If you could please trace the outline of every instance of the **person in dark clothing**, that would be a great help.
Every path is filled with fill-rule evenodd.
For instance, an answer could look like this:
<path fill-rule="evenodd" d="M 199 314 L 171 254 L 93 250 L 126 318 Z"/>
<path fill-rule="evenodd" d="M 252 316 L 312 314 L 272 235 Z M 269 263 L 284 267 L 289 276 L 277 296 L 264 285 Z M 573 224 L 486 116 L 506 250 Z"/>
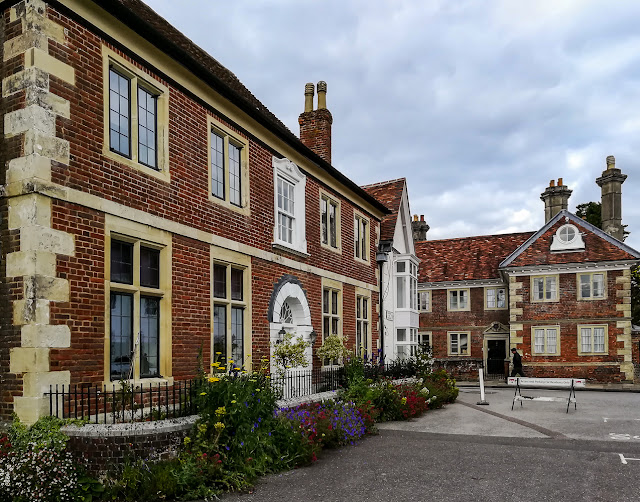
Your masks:
<path fill-rule="evenodd" d="M 513 357 L 513 367 L 511 375 L 513 377 L 517 376 L 524 377 L 522 366 L 522 359 L 516 348 L 512 348 L 511 350 Z"/>

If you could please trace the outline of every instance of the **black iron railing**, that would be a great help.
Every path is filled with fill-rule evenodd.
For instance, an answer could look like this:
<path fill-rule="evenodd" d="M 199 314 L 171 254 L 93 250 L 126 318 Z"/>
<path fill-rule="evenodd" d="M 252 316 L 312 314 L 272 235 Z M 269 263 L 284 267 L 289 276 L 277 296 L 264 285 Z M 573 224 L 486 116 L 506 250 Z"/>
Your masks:
<path fill-rule="evenodd" d="M 171 386 L 166 382 L 133 385 L 127 382 L 116 382 L 108 388 L 104 387 L 79 385 L 51 385 L 48 394 L 50 415 L 65 419 L 76 419 L 87 420 L 94 423 L 121 423 L 152 420 L 185 416 L 196 413 L 196 399 L 198 384 L 193 379 L 183 381 L 175 381 Z"/>
<path fill-rule="evenodd" d="M 290 399 L 328 391 L 334 391 L 344 386 L 345 382 L 345 377 L 344 368 L 336 366 L 310 369 L 294 370 L 288 370 L 284 373 L 280 372 L 274 372 L 271 376 L 271 381 L 273 386 L 280 391 L 283 399 Z"/>

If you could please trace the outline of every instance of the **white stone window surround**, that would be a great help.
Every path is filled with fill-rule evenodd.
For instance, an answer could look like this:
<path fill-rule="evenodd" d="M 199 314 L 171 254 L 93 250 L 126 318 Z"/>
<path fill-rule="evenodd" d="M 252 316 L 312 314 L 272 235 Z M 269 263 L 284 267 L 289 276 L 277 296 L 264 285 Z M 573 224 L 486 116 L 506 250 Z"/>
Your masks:
<path fill-rule="evenodd" d="M 550 249 L 552 252 L 573 251 L 585 250 L 585 244 L 582 235 L 583 235 L 575 225 L 567 223 L 558 228 L 558 229 L 554 235 Z"/>
<path fill-rule="evenodd" d="M 300 170 L 296 164 L 286 158 L 280 159 L 274 156 L 272 159 L 272 164 L 274 171 L 274 234 L 273 247 L 283 248 L 307 255 L 306 226 L 306 208 L 305 199 L 306 177 Z M 292 242 L 290 243 L 285 240 L 279 238 L 278 219 L 278 195 L 277 191 L 278 181 L 278 177 L 280 177 L 293 185 L 294 189 L 294 214 L 292 233 Z"/>

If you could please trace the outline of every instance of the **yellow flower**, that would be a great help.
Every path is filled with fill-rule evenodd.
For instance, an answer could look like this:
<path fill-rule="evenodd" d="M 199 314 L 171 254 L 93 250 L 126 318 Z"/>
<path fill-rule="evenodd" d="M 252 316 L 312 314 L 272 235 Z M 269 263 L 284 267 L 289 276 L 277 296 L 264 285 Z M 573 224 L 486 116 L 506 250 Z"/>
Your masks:
<path fill-rule="evenodd" d="M 202 392 L 201 391 L 200 396 L 204 396 L 208 393 L 205 392 Z"/>
<path fill-rule="evenodd" d="M 211 377 L 207 380 L 211 383 L 219 382 L 220 380 L 219 378 L 215 377 Z"/>
<path fill-rule="evenodd" d="M 198 425 L 198 431 L 202 434 L 204 434 L 206 432 L 207 426 L 206 424 L 202 424 Z"/>
<path fill-rule="evenodd" d="M 407 401 L 407 399 L 408 398 L 404 397 L 401 400 L 402 404 L 405 405 Z"/>
<path fill-rule="evenodd" d="M 215 410 L 215 414 L 218 415 L 222 416 L 222 415 L 226 414 L 226 410 L 224 406 L 222 407 L 220 407 Z"/>
<path fill-rule="evenodd" d="M 221 430 L 225 428 L 225 426 L 222 422 L 218 422 L 214 424 L 215 429 L 217 430 Z"/>
<path fill-rule="evenodd" d="M 187 436 L 188 437 L 185 437 L 183 441 L 185 445 L 190 443 L 191 442 L 191 438 Z"/>
<path fill-rule="evenodd" d="M 234 367 L 234 371 L 240 371 L 240 368 L 238 367 Z"/>
<path fill-rule="evenodd" d="M 228 364 L 231 364 L 235 361 L 232 360 L 227 361 L 230 363 Z"/>
<path fill-rule="evenodd" d="M 221 355 L 223 353 L 219 352 L 216 352 L 217 355 Z"/>
<path fill-rule="evenodd" d="M 235 404 L 238 402 L 236 400 L 232 400 L 231 403 L 231 404 Z"/>
<path fill-rule="evenodd" d="M 259 388 L 257 388 L 256 391 L 259 392 L 262 390 Z"/>

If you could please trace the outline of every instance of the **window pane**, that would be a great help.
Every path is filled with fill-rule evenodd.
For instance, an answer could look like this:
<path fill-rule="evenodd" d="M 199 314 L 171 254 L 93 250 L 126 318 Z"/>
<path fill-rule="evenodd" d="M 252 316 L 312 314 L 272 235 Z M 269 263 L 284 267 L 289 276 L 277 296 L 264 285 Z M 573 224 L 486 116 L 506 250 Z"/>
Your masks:
<path fill-rule="evenodd" d="M 554 277 L 547 277 L 546 280 L 546 299 L 548 300 L 552 300 L 557 298 L 556 293 L 556 278 Z"/>
<path fill-rule="evenodd" d="M 138 91 L 138 149 L 140 162 L 153 168 L 157 168 L 156 155 L 157 143 L 156 136 L 157 96 L 155 96 L 139 86 Z"/>
<path fill-rule="evenodd" d="M 591 329 L 589 328 L 581 328 L 581 336 L 582 348 L 582 352 L 591 352 Z"/>
<path fill-rule="evenodd" d="M 129 378 L 131 366 L 133 324 L 133 297 L 128 294 L 111 293 L 110 298 L 110 376 L 111 380 L 125 379 Z"/>
<path fill-rule="evenodd" d="M 227 360 L 226 351 L 227 344 L 226 342 L 227 338 L 226 333 L 226 306 L 214 305 L 214 338 L 213 342 L 214 350 L 214 360 L 225 365 Z"/>
<path fill-rule="evenodd" d="M 533 282 L 534 286 L 534 292 L 533 296 L 535 300 L 543 300 L 544 298 L 544 278 L 535 278 Z"/>
<path fill-rule="evenodd" d="M 244 363 L 244 343 L 243 338 L 244 328 L 243 319 L 244 309 L 242 308 L 235 307 L 231 309 L 231 337 L 232 359 L 234 362 L 233 367 L 241 367 Z"/>
<path fill-rule="evenodd" d="M 397 262 L 396 265 L 396 271 L 399 273 L 405 273 L 406 269 L 406 262 Z"/>
<path fill-rule="evenodd" d="M 604 327 L 597 327 L 593 329 L 593 342 L 594 352 L 601 352 L 601 353 L 605 352 L 605 331 Z"/>
<path fill-rule="evenodd" d="M 331 292 L 332 298 L 332 314 L 337 315 L 338 313 L 338 292 L 334 291 Z"/>
<path fill-rule="evenodd" d="M 231 268 L 231 300 L 243 300 L 243 270 Z"/>
<path fill-rule="evenodd" d="M 328 244 L 328 219 L 327 204 L 327 200 L 323 198 L 321 201 L 321 233 L 322 243 Z"/>
<path fill-rule="evenodd" d="M 458 335 L 456 334 L 451 334 L 450 337 L 450 350 L 451 354 L 458 354 Z"/>
<path fill-rule="evenodd" d="M 366 240 L 367 232 L 367 224 L 365 220 L 361 221 L 362 229 L 360 233 L 361 245 L 361 257 L 363 260 L 367 260 L 368 253 L 367 250 L 367 238 Z"/>
<path fill-rule="evenodd" d="M 487 297 L 487 308 L 495 308 L 496 306 L 496 290 L 492 288 L 486 291 Z"/>
<path fill-rule="evenodd" d="M 323 339 L 324 339 L 330 335 L 330 318 L 328 317 L 324 317 L 323 320 Z"/>
<path fill-rule="evenodd" d="M 339 328 L 338 330 L 339 325 L 339 321 L 338 318 L 333 317 L 331 320 L 331 334 L 335 334 L 335 335 L 339 334 Z"/>
<path fill-rule="evenodd" d="M 593 296 L 599 298 L 604 297 L 604 274 L 593 274 Z"/>
<path fill-rule="evenodd" d="M 504 289 L 498 289 L 497 296 L 497 307 L 500 308 L 505 308 L 506 306 L 506 290 Z"/>
<path fill-rule="evenodd" d="M 211 164 L 212 186 L 212 194 L 216 197 L 224 199 L 224 139 L 220 136 L 212 132 L 211 135 Z"/>
<path fill-rule="evenodd" d="M 110 146 L 111 150 L 128 157 L 130 156 L 130 80 L 110 68 L 109 78 L 110 84 L 109 102 L 110 112 L 109 117 L 110 141 Z"/>
<path fill-rule="evenodd" d="M 232 204 L 241 205 L 241 183 L 240 158 L 241 148 L 232 144 L 229 144 L 229 167 L 230 201 Z"/>
<path fill-rule="evenodd" d="M 160 299 L 155 297 L 141 297 L 140 302 L 140 377 L 152 377 L 159 376 L 159 315 Z"/>
<path fill-rule="evenodd" d="M 557 331 L 556 329 L 548 329 L 547 332 L 546 351 L 551 354 L 552 354 L 556 353 Z"/>
<path fill-rule="evenodd" d="M 454 310 L 459 308 L 458 307 L 458 292 L 456 291 L 450 291 L 449 293 L 450 305 L 450 309 Z"/>
<path fill-rule="evenodd" d="M 355 257 L 360 257 L 360 229 L 359 218 L 355 217 L 354 220 L 354 245 Z"/>
<path fill-rule="evenodd" d="M 397 286 L 397 290 L 396 294 L 397 302 L 397 308 L 406 308 L 406 294 L 407 296 L 406 287 L 406 277 L 396 277 Z"/>
<path fill-rule="evenodd" d="M 358 296 L 356 300 L 356 316 L 357 318 L 361 318 L 362 316 L 362 297 Z"/>
<path fill-rule="evenodd" d="M 406 329 L 402 328 L 404 329 L 397 329 L 397 341 L 400 342 L 405 342 L 407 341 L 406 336 Z"/>
<path fill-rule="evenodd" d="M 227 298 L 226 285 L 226 273 L 227 267 L 223 265 L 214 264 L 214 297 L 221 298 Z"/>
<path fill-rule="evenodd" d="M 323 292 L 323 312 L 325 313 L 329 313 L 330 308 L 330 304 L 329 299 L 330 292 L 328 289 L 324 289 Z"/>
<path fill-rule="evenodd" d="M 133 284 L 133 244 L 115 240 L 111 240 L 110 279 L 113 282 L 117 282 L 127 284 Z"/>
<path fill-rule="evenodd" d="M 140 282 L 141 286 L 155 288 L 159 288 L 159 264 L 160 252 L 159 250 L 142 247 L 140 249 Z"/>
<path fill-rule="evenodd" d="M 545 345 L 544 346 L 545 330 L 543 329 L 535 329 L 534 337 L 535 351 L 537 353 L 543 353 Z"/>
<path fill-rule="evenodd" d="M 580 278 L 581 297 L 584 298 L 590 298 L 591 296 L 591 279 L 590 275 L 581 275 Z"/>
<path fill-rule="evenodd" d="M 468 335 L 466 334 L 460 334 L 460 353 L 463 354 L 467 354 L 468 352 Z"/>
<path fill-rule="evenodd" d="M 337 247 L 337 232 L 336 211 L 336 207 L 333 203 L 329 203 L 329 220 L 330 242 L 330 246 Z"/>
<path fill-rule="evenodd" d="M 362 314 L 363 319 L 367 319 L 368 317 L 368 300 L 367 298 L 363 298 L 363 316 Z"/>
<path fill-rule="evenodd" d="M 468 296 L 467 291 L 460 291 L 458 292 L 459 296 L 459 309 L 463 309 L 467 308 L 468 298 Z"/>

